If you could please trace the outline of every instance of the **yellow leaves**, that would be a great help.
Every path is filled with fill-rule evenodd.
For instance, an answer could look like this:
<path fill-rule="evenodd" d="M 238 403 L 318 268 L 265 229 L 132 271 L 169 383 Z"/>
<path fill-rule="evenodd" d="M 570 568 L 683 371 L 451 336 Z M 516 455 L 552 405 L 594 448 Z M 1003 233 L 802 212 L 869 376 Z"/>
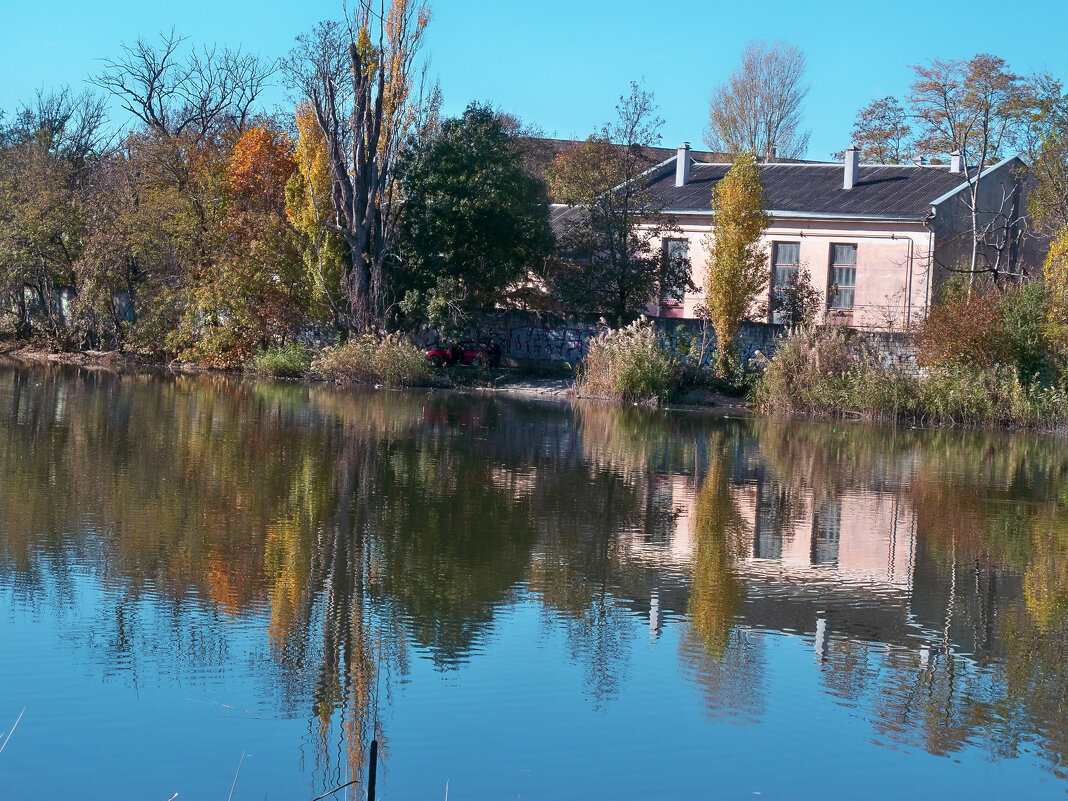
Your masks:
<path fill-rule="evenodd" d="M 1051 244 L 1043 269 L 1043 279 L 1045 287 L 1047 308 L 1046 335 L 1062 357 L 1068 357 L 1068 226 L 1060 231 Z"/>
<path fill-rule="evenodd" d="M 721 370 L 727 366 L 726 359 L 733 353 L 734 339 L 741 323 L 749 314 L 754 301 L 766 284 L 769 270 L 760 240 L 769 223 L 764 190 L 760 178 L 760 168 L 752 154 L 741 154 L 713 191 L 712 206 L 715 212 L 712 236 L 704 239 L 711 256 L 705 284 L 706 301 L 712 323 L 720 343 L 718 363 Z"/>
<path fill-rule="evenodd" d="M 398 42 L 413 36 L 419 39 L 432 17 L 432 13 L 429 7 L 424 3 L 420 3 L 417 8 L 413 0 L 393 0 L 386 18 L 385 27 L 386 36 L 390 42 Z"/>
<path fill-rule="evenodd" d="M 305 101 L 299 104 L 296 111 L 296 122 L 298 136 L 294 151 L 299 181 L 291 181 L 287 191 L 286 215 L 292 225 L 314 239 L 321 228 L 320 219 L 331 215 L 331 180 L 325 139 L 319 126 L 311 105 Z"/>
<path fill-rule="evenodd" d="M 371 81 L 377 73 L 378 65 L 378 50 L 372 42 L 368 26 L 362 26 L 358 32 L 355 45 L 360 61 L 364 78 Z"/>
<path fill-rule="evenodd" d="M 1047 295 L 1050 324 L 1068 324 L 1068 226 L 1060 231 L 1051 244 L 1044 266 L 1043 277 Z"/>
<path fill-rule="evenodd" d="M 751 154 L 746 153 L 738 157 L 731 169 L 716 187 L 713 193 L 712 205 L 716 215 L 716 233 L 721 239 L 723 234 L 736 237 L 743 242 L 751 242 L 759 239 L 769 222 L 765 208 L 765 195 L 760 176 L 760 168 Z"/>

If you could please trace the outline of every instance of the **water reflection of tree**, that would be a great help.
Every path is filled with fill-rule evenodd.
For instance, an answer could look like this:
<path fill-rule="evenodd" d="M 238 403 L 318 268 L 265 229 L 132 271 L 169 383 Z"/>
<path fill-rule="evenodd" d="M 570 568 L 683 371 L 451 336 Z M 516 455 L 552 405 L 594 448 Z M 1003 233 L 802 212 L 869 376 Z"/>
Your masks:
<path fill-rule="evenodd" d="M 628 669 L 633 614 L 628 605 L 647 606 L 651 619 L 665 613 L 651 608 L 660 598 L 662 576 L 687 498 L 676 497 L 676 490 L 693 482 L 701 439 L 707 434 L 703 423 L 604 404 L 584 404 L 575 409 L 572 424 L 577 451 L 566 465 L 556 464 L 537 473 L 532 514 L 538 530 L 530 571 L 530 584 L 555 624 L 565 626 L 571 658 L 583 665 L 587 692 L 598 707 L 616 698 Z"/>
<path fill-rule="evenodd" d="M 574 656 L 585 665 L 590 693 L 599 704 L 615 696 L 625 670 L 629 599 L 647 597 L 657 570 L 628 559 L 627 537 L 666 546 L 677 514 L 658 470 L 641 467 L 624 446 L 592 465 L 583 454 L 606 447 L 601 434 L 565 412 L 501 408 L 497 403 L 388 393 L 370 394 L 223 379 L 117 376 L 57 370 L 0 374 L 0 396 L 11 400 L 0 422 L 12 424 L 0 440 L 0 498 L 13 510 L 0 525 L 2 556 L 31 593 L 86 568 L 115 588 L 97 625 L 115 651 L 105 661 L 137 669 L 131 655 L 154 636 L 170 645 L 188 645 L 191 619 L 196 619 L 204 652 L 179 651 L 204 664 L 224 664 L 225 622 L 267 611 L 274 663 L 270 688 L 294 715 L 308 702 L 307 675 L 315 675 L 311 699 L 318 782 L 325 789 L 362 774 L 366 745 L 375 730 L 374 701 L 381 673 L 404 672 L 410 646 L 422 648 L 442 667 L 459 664 L 476 651 L 496 612 L 529 582 L 549 608 L 573 610 L 566 623 Z M 173 612 L 152 622 L 138 618 L 141 596 Z M 653 426 L 660 460 L 676 458 L 662 427 Z M 221 616 L 213 621 L 198 613 L 205 602 Z"/>
<path fill-rule="evenodd" d="M 732 489 L 732 453 L 737 450 L 737 443 L 721 431 L 709 442 L 707 472 L 696 498 L 692 526 L 694 557 L 688 608 L 688 629 L 680 644 L 680 655 L 692 678 L 701 689 L 709 712 L 714 715 L 724 714 L 746 720 L 756 719 L 763 709 L 764 661 L 762 641 L 752 637 L 740 618 L 746 590 L 738 572 L 738 561 L 744 554 L 747 537 L 744 520 L 737 508 Z"/>
<path fill-rule="evenodd" d="M 863 490 L 867 497 L 892 498 L 913 512 L 918 532 L 909 635 L 835 631 L 826 644 L 819 672 L 827 690 L 865 710 L 884 739 L 945 754 L 979 742 L 998 755 L 1011 754 L 1036 735 L 1053 766 L 1068 760 L 1068 728 L 1060 712 L 1068 686 L 1068 493 L 1068 459 L 1060 443 L 1039 438 L 823 426 L 767 421 L 733 424 L 607 407 L 529 410 L 521 404 L 198 378 L 125 377 L 56 371 L 0 372 L 0 552 L 3 574 L 25 597 L 45 599 L 88 569 L 110 588 L 100 612 L 104 658 L 120 672 L 146 652 L 145 629 L 155 624 L 164 649 L 193 647 L 199 664 L 222 664 L 227 620 L 268 614 L 271 645 L 269 693 L 291 714 L 305 714 L 310 699 L 323 787 L 362 770 L 381 673 L 404 672 L 413 645 L 446 670 L 476 655 L 501 606 L 529 593 L 568 634 L 572 656 L 585 666 L 588 691 L 597 704 L 615 697 L 626 673 L 635 614 L 669 583 L 689 601 L 680 659 L 712 711 L 756 718 L 764 705 L 766 642 L 749 626 L 742 552 L 757 532 L 745 529 L 736 498 L 761 482 L 778 499 L 779 530 L 787 530 L 801 513 Z M 668 551 L 692 511 L 693 573 L 681 571 Z M 159 601 L 155 623 L 144 621 L 146 602 Z"/>
<path fill-rule="evenodd" d="M 1063 486 L 1068 470 L 1068 454 L 1060 441 L 1041 437 L 944 431 L 909 431 L 760 421 L 753 425 L 768 473 L 815 500 L 860 490 L 894 496 L 914 514 L 917 541 L 911 600 L 913 614 L 924 631 L 909 643 L 876 648 L 870 643 L 837 633 L 826 642 L 820 668 L 825 687 L 860 708 L 872 708 L 873 721 L 884 738 L 909 746 L 919 744 L 932 754 L 950 754 L 969 745 L 982 745 L 997 757 L 1015 755 L 1037 732 L 1051 764 L 1060 766 L 1068 758 L 1066 728 L 1061 711 L 1068 688 L 1066 611 L 1068 607 L 1068 515 Z"/>

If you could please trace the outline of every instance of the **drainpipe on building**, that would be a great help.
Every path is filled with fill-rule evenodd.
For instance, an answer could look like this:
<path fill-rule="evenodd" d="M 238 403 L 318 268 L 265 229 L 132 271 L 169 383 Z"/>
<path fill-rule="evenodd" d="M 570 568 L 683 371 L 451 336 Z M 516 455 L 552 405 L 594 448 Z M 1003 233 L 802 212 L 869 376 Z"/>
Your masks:
<path fill-rule="evenodd" d="M 933 261 L 933 238 L 934 232 L 929 223 L 936 217 L 936 208 L 932 206 L 928 215 L 923 218 L 922 223 L 929 233 L 927 269 L 924 308 L 925 318 L 929 312 L 932 277 Z"/>
<path fill-rule="evenodd" d="M 915 243 L 913 237 L 908 236 L 908 267 L 906 287 L 905 329 L 911 329 L 911 315 L 913 284 L 914 260 L 914 247 Z"/>

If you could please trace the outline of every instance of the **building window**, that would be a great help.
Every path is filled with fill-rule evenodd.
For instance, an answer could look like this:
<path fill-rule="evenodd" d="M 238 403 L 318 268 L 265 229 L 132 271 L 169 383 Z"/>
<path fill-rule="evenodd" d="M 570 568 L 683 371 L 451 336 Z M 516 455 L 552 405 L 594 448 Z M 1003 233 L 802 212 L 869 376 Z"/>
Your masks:
<path fill-rule="evenodd" d="M 853 244 L 833 244 L 832 248 L 831 283 L 829 294 L 829 306 L 833 309 L 845 311 L 854 309 L 856 277 L 857 246 Z"/>
<path fill-rule="evenodd" d="M 799 269 L 799 243 L 778 242 L 773 244 L 773 263 L 771 293 L 772 323 L 784 323 L 787 319 L 776 310 L 782 304 L 784 287 L 797 280 Z"/>
<path fill-rule="evenodd" d="M 821 506 L 816 515 L 813 522 L 813 533 L 811 545 L 811 563 L 815 565 L 822 564 L 837 564 L 838 560 L 841 531 L 841 499 L 833 501 L 828 501 Z"/>
<path fill-rule="evenodd" d="M 688 273 L 689 264 L 688 249 L 688 239 L 665 239 L 662 244 L 662 253 L 665 263 L 665 275 L 674 279 L 661 287 L 660 300 L 660 305 L 681 305 L 685 295 L 685 282 L 684 278 Z"/>
<path fill-rule="evenodd" d="M 777 559 L 782 558 L 784 539 L 787 533 L 789 519 L 790 497 L 786 488 L 771 481 L 765 480 L 757 484 L 757 493 L 753 554 L 754 558 Z"/>

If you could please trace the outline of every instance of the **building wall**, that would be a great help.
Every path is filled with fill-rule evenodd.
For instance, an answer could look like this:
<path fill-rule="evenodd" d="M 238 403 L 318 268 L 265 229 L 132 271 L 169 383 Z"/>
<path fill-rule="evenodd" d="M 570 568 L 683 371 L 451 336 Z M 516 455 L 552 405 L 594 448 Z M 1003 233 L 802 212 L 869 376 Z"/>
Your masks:
<path fill-rule="evenodd" d="M 480 318 L 478 327 L 473 326 L 461 336 L 445 336 L 435 328 L 424 328 L 414 334 L 415 343 L 424 348 L 446 347 L 459 339 L 498 344 L 505 364 L 564 363 L 573 367 L 586 358 L 591 340 L 607 328 L 604 324 L 587 320 L 567 320 L 532 312 L 512 311 Z M 708 365 L 715 359 L 717 345 L 714 332 L 696 319 L 654 318 L 661 342 L 678 354 L 691 354 L 695 341 L 705 340 L 701 364 Z M 861 333 L 861 339 L 886 366 L 895 365 L 909 373 L 918 374 L 917 350 L 910 333 L 902 331 L 867 331 Z M 758 353 L 766 357 L 773 356 L 786 332 L 786 326 L 761 322 L 745 322 L 740 328 L 737 342 L 739 357 L 744 365 Z"/>
<path fill-rule="evenodd" d="M 771 276 L 773 243 L 794 242 L 799 243 L 800 263 L 809 270 L 814 287 L 820 292 L 823 309 L 827 304 L 827 292 L 831 282 L 832 244 L 853 244 L 857 245 L 857 273 L 854 311 L 840 321 L 861 328 L 898 329 L 913 326 L 923 318 L 928 294 L 928 259 L 929 233 L 921 223 L 897 223 L 774 219 L 763 240 L 767 256 L 767 273 Z M 695 292 L 688 292 L 680 306 L 656 305 L 649 310 L 659 316 L 692 318 L 705 299 L 703 288 L 709 256 L 707 242 L 711 229 L 711 216 L 703 215 L 680 221 L 681 232 L 670 237 L 687 240 L 694 282 L 702 288 Z M 768 320 L 768 293 L 766 289 L 754 306 L 754 312 L 763 312 L 758 319 Z"/>
<path fill-rule="evenodd" d="M 1044 252 L 1035 236 L 1028 239 L 1020 236 L 1026 196 L 1021 179 L 1022 162 L 1017 159 L 1007 159 L 984 174 L 978 189 L 976 206 L 978 210 L 977 225 L 973 226 L 968 190 L 962 190 L 934 206 L 935 212 L 931 225 L 935 233 L 934 261 L 935 267 L 934 283 L 936 287 L 956 272 L 963 277 L 968 273 L 972 253 L 973 231 L 977 227 L 988 240 L 979 247 L 978 266 L 980 270 L 995 264 L 1001 251 L 999 269 L 1003 272 L 1015 273 L 1024 268 L 1038 274 Z"/>

